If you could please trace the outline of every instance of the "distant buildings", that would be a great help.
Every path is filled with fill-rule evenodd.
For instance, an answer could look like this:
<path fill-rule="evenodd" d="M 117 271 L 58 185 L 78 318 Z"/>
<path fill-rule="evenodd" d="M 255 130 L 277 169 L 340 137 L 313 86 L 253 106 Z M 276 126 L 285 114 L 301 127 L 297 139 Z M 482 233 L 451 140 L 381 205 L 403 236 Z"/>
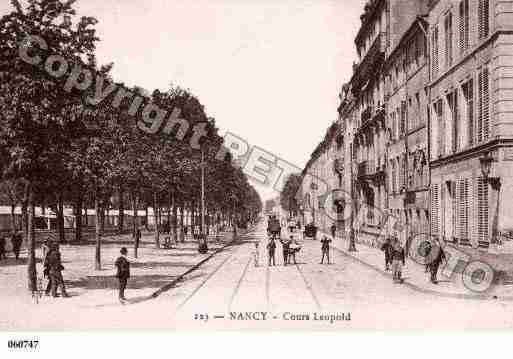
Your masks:
<path fill-rule="evenodd" d="M 349 213 L 353 213 L 359 239 L 364 238 L 371 242 L 381 234 L 396 234 L 404 241 L 416 234 L 425 233 L 467 249 L 484 249 L 498 253 L 513 252 L 509 239 L 513 224 L 513 182 L 513 1 L 483 0 L 373 0 L 366 3 L 355 43 L 358 55 L 350 81 L 342 87 L 337 121 L 330 126 L 322 143 L 315 149 L 304 171 L 301 197 L 304 216 L 325 230 L 335 221 L 341 233 L 346 233 L 351 223 Z M 329 185 L 329 200 L 318 199 L 315 181 Z M 393 227 L 384 226 L 390 216 L 399 219 L 402 225 Z M 357 204 L 351 212 L 351 196 Z M 338 215 L 324 209 L 331 206 Z"/>

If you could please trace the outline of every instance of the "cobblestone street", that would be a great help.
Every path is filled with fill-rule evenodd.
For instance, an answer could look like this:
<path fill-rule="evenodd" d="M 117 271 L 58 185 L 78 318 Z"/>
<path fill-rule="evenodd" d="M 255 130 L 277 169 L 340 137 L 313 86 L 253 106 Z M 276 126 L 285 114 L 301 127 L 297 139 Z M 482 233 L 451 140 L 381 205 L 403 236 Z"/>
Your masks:
<path fill-rule="evenodd" d="M 378 329 L 433 328 L 505 328 L 513 325 L 512 302 L 497 300 L 480 300 L 447 298 L 420 292 L 406 286 L 395 284 L 391 280 L 338 251 L 331 251 L 332 265 L 320 264 L 320 241 L 302 240 L 302 248 L 297 257 L 297 265 L 284 266 L 279 243 L 276 254 L 277 266 L 268 267 L 265 246 L 267 242 L 264 226 L 260 225 L 255 232 L 240 237 L 240 241 L 218 253 L 199 268 L 184 277 L 177 285 L 152 300 L 148 296 L 160 286 L 167 284 L 201 259 L 194 254 L 193 247 L 188 253 L 185 247 L 167 251 L 159 256 L 169 258 L 165 261 L 152 260 L 152 269 L 145 265 L 146 276 L 142 276 L 137 268 L 128 286 L 127 295 L 132 305 L 121 305 L 115 299 L 115 285 L 98 288 L 87 286 L 81 290 L 70 284 L 77 283 L 77 278 L 65 278 L 74 297 L 70 299 L 45 298 L 38 304 L 33 303 L 26 291 L 2 290 L 0 305 L 4 310 L 0 322 L 1 328 L 37 329 L 88 329 L 92 328 L 133 329 L 138 328 L 237 329 L 241 328 L 262 329 L 278 328 L 313 329 L 374 328 Z M 12 267 L 2 267 L 2 287 L 7 286 Z M 259 266 L 255 266 L 254 251 L 256 240 L 260 241 Z M 322 315 L 340 315 L 333 323 Z M 25 267 L 19 265 L 16 269 L 23 276 Z M 153 280 L 157 275 L 162 279 L 158 283 Z M 148 263 L 148 256 L 140 263 Z"/>

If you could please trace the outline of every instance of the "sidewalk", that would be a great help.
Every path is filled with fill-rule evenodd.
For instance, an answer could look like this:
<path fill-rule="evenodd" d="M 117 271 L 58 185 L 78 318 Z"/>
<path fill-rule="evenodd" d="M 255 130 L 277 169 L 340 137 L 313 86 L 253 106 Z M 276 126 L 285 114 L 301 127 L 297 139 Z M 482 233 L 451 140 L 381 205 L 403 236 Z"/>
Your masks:
<path fill-rule="evenodd" d="M 456 272 L 449 278 L 442 275 L 443 263 L 440 267 L 438 274 L 439 284 L 430 283 L 430 274 L 425 272 L 425 266 L 415 262 L 409 258 L 406 261 L 406 265 L 403 270 L 404 285 L 421 292 L 428 294 L 434 294 L 439 296 L 466 299 L 492 299 L 513 300 L 513 285 L 494 285 L 487 291 L 483 293 L 477 293 L 466 288 L 462 280 L 462 274 Z M 366 239 L 362 239 L 356 243 L 357 252 L 350 252 L 347 250 L 349 242 L 344 238 L 337 238 L 331 242 L 334 248 L 339 252 L 366 266 L 371 268 L 383 275 L 388 280 L 392 281 L 392 275 L 391 271 L 385 272 L 384 253 L 378 248 L 371 246 L 372 241 Z M 325 235 L 332 238 L 330 235 L 321 232 L 319 235 Z"/>
<path fill-rule="evenodd" d="M 47 308 L 50 314 L 53 306 L 63 306 L 70 310 L 75 310 L 82 306 L 92 306 L 119 305 L 117 298 L 118 283 L 114 276 L 115 272 L 114 261 L 119 255 L 120 248 L 124 246 L 128 248 L 128 256 L 131 262 L 131 274 L 126 293 L 130 303 L 135 303 L 149 299 L 156 292 L 167 286 L 183 274 L 207 259 L 232 241 L 232 232 L 225 232 L 219 237 L 219 241 L 209 237 L 209 251 L 205 254 L 199 254 L 197 241 L 190 240 L 176 245 L 171 249 L 155 248 L 153 233 L 143 233 L 137 259 L 133 258 L 133 242 L 130 235 L 104 236 L 101 250 L 102 270 L 94 270 L 94 260 L 95 246 L 90 243 L 84 244 L 62 244 L 60 247 L 64 269 L 63 274 L 69 298 L 55 298 L 43 296 L 37 305 L 39 310 Z M 0 261 L 0 302 L 3 311 L 23 312 L 23 308 L 33 308 L 35 302 L 27 288 L 27 268 L 26 264 L 27 250 L 21 252 L 21 259 L 17 263 L 10 252 L 8 259 Z M 41 248 L 36 249 L 38 279 L 42 277 Z M 43 292 L 47 282 L 43 279 Z M 0 328 L 3 323 L 0 317 Z"/>

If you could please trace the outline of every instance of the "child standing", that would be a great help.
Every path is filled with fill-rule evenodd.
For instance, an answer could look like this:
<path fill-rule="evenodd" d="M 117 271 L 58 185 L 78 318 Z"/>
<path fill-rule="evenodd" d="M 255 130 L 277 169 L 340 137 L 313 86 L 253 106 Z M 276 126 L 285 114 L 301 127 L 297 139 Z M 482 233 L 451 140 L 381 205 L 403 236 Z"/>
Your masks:
<path fill-rule="evenodd" d="M 122 304 L 124 304 L 126 300 L 124 293 L 126 288 L 128 279 L 130 276 L 130 263 L 127 258 L 127 248 L 123 247 L 120 251 L 121 256 L 116 259 L 115 264 L 117 268 L 117 272 L 116 276 L 119 282 L 119 299 Z"/>

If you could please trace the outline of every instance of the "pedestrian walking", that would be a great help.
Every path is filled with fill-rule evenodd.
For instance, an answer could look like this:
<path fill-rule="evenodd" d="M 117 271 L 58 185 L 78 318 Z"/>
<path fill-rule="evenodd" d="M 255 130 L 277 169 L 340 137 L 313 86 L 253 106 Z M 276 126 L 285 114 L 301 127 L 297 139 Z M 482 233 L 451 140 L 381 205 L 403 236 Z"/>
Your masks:
<path fill-rule="evenodd" d="M 49 237 L 47 237 L 44 242 L 43 242 L 41 246 L 42 251 L 42 255 L 43 263 L 45 260 L 47 255 L 50 250 L 51 246 L 51 238 Z"/>
<path fill-rule="evenodd" d="M 254 259 L 255 263 L 255 267 L 258 267 L 259 265 L 259 241 L 255 242 Z"/>
<path fill-rule="evenodd" d="M 121 303 L 124 304 L 126 300 L 125 295 L 125 291 L 127 284 L 128 279 L 130 276 L 130 263 L 127 258 L 127 252 L 128 254 L 127 248 L 123 247 L 120 251 L 120 256 L 116 259 L 115 264 L 117 270 L 116 277 L 118 278 L 119 286 L 118 297 Z"/>
<path fill-rule="evenodd" d="M 404 249 L 401 245 L 398 238 L 394 238 L 392 245 L 392 250 L 391 254 L 392 264 L 393 279 L 394 283 L 402 283 L 402 269 L 405 264 L 405 254 Z"/>
<path fill-rule="evenodd" d="M 392 249 L 391 238 L 387 236 L 384 242 L 381 247 L 381 249 L 384 253 L 385 261 L 385 271 L 389 271 L 392 260 L 391 259 L 391 251 Z"/>
<path fill-rule="evenodd" d="M 275 266 L 275 256 L 276 244 L 274 240 L 274 239 L 271 238 L 268 243 L 267 245 L 268 257 L 268 266 L 272 266 L 271 265 Z M 272 265 L 271 263 L 272 261 Z"/>
<path fill-rule="evenodd" d="M 288 224 L 288 228 L 290 233 L 293 233 L 295 228 L 296 228 L 296 224 L 293 218 L 290 218 Z"/>
<path fill-rule="evenodd" d="M 336 232 L 337 228 L 335 223 L 333 223 L 331 227 L 330 226 L 331 234 L 331 235 L 334 240 L 336 236 Z"/>
<path fill-rule="evenodd" d="M 69 297 L 66 291 L 65 284 L 63 279 L 62 272 L 64 268 L 61 261 L 61 254 L 57 243 L 52 243 L 49 251 L 45 259 L 44 266 L 46 275 L 49 277 L 51 292 L 52 297 L 57 297 L 57 290 L 60 286 L 62 297 Z M 47 295 L 48 293 L 48 285 L 47 287 Z"/>
<path fill-rule="evenodd" d="M 301 247 L 295 238 L 296 237 L 290 236 L 289 254 L 288 256 L 289 264 L 292 258 L 294 264 L 297 264 L 296 259 L 296 254 L 300 251 Z"/>
<path fill-rule="evenodd" d="M 425 259 L 425 273 L 431 272 L 430 271 L 430 266 L 431 264 L 430 255 L 432 248 L 432 246 L 430 242 L 426 240 L 421 243 L 419 247 L 419 252 L 421 256 Z"/>
<path fill-rule="evenodd" d="M 323 238 L 321 240 L 321 248 L 322 256 L 320 264 L 324 264 L 324 258 L 326 257 L 328 264 L 330 264 L 330 255 L 329 255 L 331 239 L 325 236 L 323 236 Z"/>
<path fill-rule="evenodd" d="M 0 260 L 5 259 L 6 259 L 5 247 L 6 245 L 6 240 L 4 236 L 0 236 Z"/>
<path fill-rule="evenodd" d="M 430 267 L 430 279 L 433 284 L 438 284 L 437 275 L 439 267 L 442 262 L 446 260 L 446 256 L 440 244 L 437 244 L 437 249 L 436 246 L 434 252 L 432 247 L 431 250 L 432 253 L 434 258 L 429 258 L 430 262 L 429 269 Z"/>
<path fill-rule="evenodd" d="M 289 255 L 291 240 L 289 239 L 285 239 L 281 240 L 280 238 L 280 241 L 282 245 L 283 259 L 284 265 L 285 267 L 288 263 L 289 265 Z"/>
<path fill-rule="evenodd" d="M 19 259 L 20 251 L 23 239 L 21 233 L 17 232 L 19 233 L 13 233 L 12 237 L 11 238 L 12 249 L 16 260 L 18 260 Z"/>

